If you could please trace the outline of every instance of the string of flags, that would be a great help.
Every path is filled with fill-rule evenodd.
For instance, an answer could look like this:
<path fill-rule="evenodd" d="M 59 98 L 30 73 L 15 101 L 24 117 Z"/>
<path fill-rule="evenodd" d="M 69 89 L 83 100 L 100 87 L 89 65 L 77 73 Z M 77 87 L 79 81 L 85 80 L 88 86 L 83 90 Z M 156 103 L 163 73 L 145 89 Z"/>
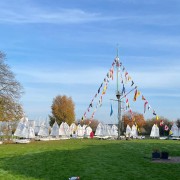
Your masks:
<path fill-rule="evenodd" d="M 173 133 L 168 126 L 168 125 L 164 124 L 164 121 L 163 120 L 160 120 L 160 126 L 163 127 L 163 128 L 165 131 L 168 131 L 169 130 L 169 135 L 172 135 Z M 163 126 L 164 126 L 164 127 Z"/>
<path fill-rule="evenodd" d="M 105 95 L 108 88 L 108 85 L 110 81 L 113 81 L 114 77 L 114 66 L 116 65 L 117 68 L 120 73 L 120 81 L 122 85 L 122 90 L 121 95 L 125 98 L 125 102 L 126 108 L 124 109 L 130 113 L 133 120 L 134 121 L 135 121 L 132 109 L 131 109 L 129 101 L 128 96 L 126 93 L 126 91 L 125 84 L 130 83 L 130 87 L 133 88 L 134 88 L 134 94 L 133 101 L 136 102 L 140 95 L 141 97 L 142 95 L 142 101 L 144 101 L 144 112 L 145 114 L 147 110 L 153 114 L 156 118 L 157 121 L 159 118 L 159 117 L 156 112 L 151 106 L 148 101 L 145 97 L 139 90 L 136 85 L 134 80 L 132 78 L 129 73 L 123 65 L 122 62 L 119 62 L 119 58 L 117 56 L 112 63 L 111 67 L 104 78 L 103 82 L 100 85 L 97 91 L 93 97 L 86 110 L 83 115 L 81 120 L 84 120 L 89 112 L 90 114 L 91 112 L 91 119 L 93 119 L 96 111 L 97 111 L 98 108 L 102 106 L 103 96 Z M 113 112 L 112 103 L 111 105 L 110 116 L 112 116 Z M 96 100 L 97 104 L 96 102 L 95 104 L 95 99 L 99 98 L 100 99 Z"/>
<path fill-rule="evenodd" d="M 122 90 L 122 94 L 124 94 L 126 93 L 125 88 L 125 83 L 130 83 L 128 82 L 132 83 L 129 85 L 133 88 L 134 86 L 134 96 L 133 100 L 135 103 L 140 95 L 141 97 L 141 92 L 138 90 L 137 85 L 136 85 L 134 80 L 132 78 L 129 73 L 123 65 L 124 64 L 120 63 L 120 68 L 122 72 L 121 76 Z M 148 109 L 148 111 L 152 111 L 152 113 L 156 118 L 157 121 L 159 118 L 159 117 L 154 109 L 152 109 L 152 108 L 148 101 L 142 93 L 142 99 L 144 102 L 144 114 L 146 113 L 146 109 Z M 130 105 L 128 97 L 125 94 L 126 109 L 127 110 L 129 110 L 130 115 L 131 113 L 132 119 L 133 117 L 133 113 L 131 108 Z"/>
<path fill-rule="evenodd" d="M 83 121 L 86 117 L 88 112 L 89 114 L 90 112 L 91 111 L 92 111 L 91 118 L 92 119 L 94 118 L 95 112 L 96 112 L 98 108 L 102 106 L 103 97 L 106 93 L 108 86 L 109 82 L 114 79 L 114 66 L 116 61 L 114 60 L 111 67 L 107 73 L 103 81 L 100 85 L 97 91 L 97 92 L 92 99 L 87 109 L 84 113 L 81 119 Z M 94 100 L 99 97 L 99 99 L 96 104 L 95 106 L 94 101 Z"/>

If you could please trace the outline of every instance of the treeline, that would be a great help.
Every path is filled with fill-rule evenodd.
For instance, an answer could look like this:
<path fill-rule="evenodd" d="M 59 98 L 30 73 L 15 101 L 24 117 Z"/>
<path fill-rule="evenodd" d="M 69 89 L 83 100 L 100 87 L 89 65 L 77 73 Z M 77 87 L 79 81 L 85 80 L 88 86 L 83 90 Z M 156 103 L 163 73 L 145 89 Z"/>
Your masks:
<path fill-rule="evenodd" d="M 59 125 L 63 122 L 67 122 L 70 126 L 74 121 L 77 124 L 86 125 L 90 126 L 94 132 L 95 132 L 98 125 L 100 121 L 98 120 L 94 119 L 76 120 L 75 119 L 75 106 L 73 101 L 71 97 L 68 97 L 64 95 L 63 96 L 57 95 L 53 100 L 52 106 L 51 107 L 52 111 L 52 115 L 49 115 L 50 121 L 50 125 L 54 124 L 55 120 Z M 159 128 L 160 134 L 161 136 L 170 134 L 169 133 L 169 131 L 172 125 L 172 121 L 168 119 L 163 117 L 159 117 L 159 119 L 154 118 L 145 120 L 144 115 L 140 113 L 136 112 L 133 112 L 133 118 L 131 113 L 126 113 L 122 116 L 122 120 L 124 125 L 124 127 L 123 131 L 125 132 L 128 124 L 131 128 L 134 124 L 138 127 L 139 134 L 146 135 L 150 135 L 152 127 L 156 123 Z M 180 127 L 180 120 L 179 118 L 176 122 L 177 126 Z M 169 128 L 165 130 L 165 126 Z M 102 123 L 104 121 L 102 120 L 101 120 Z"/>

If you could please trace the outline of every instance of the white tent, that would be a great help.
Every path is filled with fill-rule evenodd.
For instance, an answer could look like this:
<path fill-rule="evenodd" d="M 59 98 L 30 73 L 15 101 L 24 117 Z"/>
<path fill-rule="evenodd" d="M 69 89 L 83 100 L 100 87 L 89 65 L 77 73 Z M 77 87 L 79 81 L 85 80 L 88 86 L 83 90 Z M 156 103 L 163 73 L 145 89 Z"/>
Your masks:
<path fill-rule="evenodd" d="M 51 130 L 51 131 L 50 135 L 54 137 L 58 137 L 59 135 L 59 127 L 56 121 L 55 122 L 52 127 Z"/>
<path fill-rule="evenodd" d="M 39 120 L 37 120 L 36 122 L 35 120 L 35 125 L 34 130 L 36 135 L 38 135 L 39 129 L 40 131 L 40 126 L 41 124 Z"/>
<path fill-rule="evenodd" d="M 134 124 L 132 127 L 131 134 L 133 137 L 133 138 L 137 138 L 138 136 L 137 128 Z"/>
<path fill-rule="evenodd" d="M 109 136 L 110 138 L 111 134 L 111 127 L 109 125 L 105 124 L 103 127 L 103 135 L 105 136 Z"/>
<path fill-rule="evenodd" d="M 28 120 L 26 119 L 28 118 L 23 117 L 19 122 L 14 134 L 14 136 L 20 137 L 26 138 L 26 136 L 24 137 L 24 133 L 22 132 L 24 132 L 24 128 L 26 128 L 26 124 Z"/>
<path fill-rule="evenodd" d="M 64 122 L 63 121 L 60 125 L 59 130 L 59 135 L 62 136 L 66 136 L 66 134 L 64 126 Z"/>
<path fill-rule="evenodd" d="M 64 138 L 66 139 L 70 137 L 70 130 L 69 126 L 66 122 L 62 122 L 59 128 L 59 135 Z"/>
<path fill-rule="evenodd" d="M 29 124 L 28 119 L 27 117 L 23 117 L 18 124 L 18 125 L 14 134 L 14 136 L 21 137 L 19 138 L 24 138 L 26 139 L 19 139 L 21 140 L 15 139 L 13 140 L 14 142 L 19 143 L 28 143 L 31 141 L 26 138 L 34 138 L 35 137 L 34 132 L 33 126 L 30 126 L 30 122 Z"/>
<path fill-rule="evenodd" d="M 31 138 L 35 138 L 35 121 L 31 120 L 29 120 L 28 123 L 29 127 L 28 134 L 28 138 L 33 139 Z"/>
<path fill-rule="evenodd" d="M 76 131 L 77 127 L 75 123 L 72 123 L 70 126 L 70 130 L 69 130 L 71 135 L 78 133 Z"/>
<path fill-rule="evenodd" d="M 174 122 L 171 128 L 172 134 L 173 132 L 172 136 L 176 137 L 180 136 L 178 128 L 176 124 Z"/>
<path fill-rule="evenodd" d="M 116 125 L 112 125 L 111 130 L 111 136 L 116 137 L 118 136 L 118 129 Z"/>
<path fill-rule="evenodd" d="M 69 126 L 65 121 L 64 126 L 65 132 L 67 137 L 71 136 L 70 135 L 70 127 Z"/>
<path fill-rule="evenodd" d="M 132 131 L 130 126 L 128 125 L 127 124 L 126 131 L 126 136 L 129 137 L 132 135 Z"/>
<path fill-rule="evenodd" d="M 49 128 L 46 122 L 45 121 L 41 123 L 40 129 L 38 133 L 38 135 L 44 137 L 48 137 L 49 135 Z"/>
<path fill-rule="evenodd" d="M 103 136 L 104 135 L 103 132 L 103 124 L 101 123 L 99 123 L 96 129 L 95 135 L 98 136 Z"/>
<path fill-rule="evenodd" d="M 90 137 L 90 133 L 92 132 L 92 128 L 89 126 L 85 128 L 85 135 L 88 137 Z"/>
<path fill-rule="evenodd" d="M 85 132 L 85 128 L 83 127 L 79 124 L 77 128 L 77 136 L 79 137 L 83 137 Z"/>
<path fill-rule="evenodd" d="M 34 127 L 34 121 L 28 121 L 28 118 L 27 117 L 23 117 L 18 124 L 18 125 L 14 134 L 14 136 L 20 137 L 23 138 L 31 138 L 29 139 L 35 138 Z"/>
<path fill-rule="evenodd" d="M 155 138 L 158 137 L 159 137 L 159 129 L 157 125 L 155 124 L 154 124 L 151 131 L 150 136 L 151 137 Z"/>

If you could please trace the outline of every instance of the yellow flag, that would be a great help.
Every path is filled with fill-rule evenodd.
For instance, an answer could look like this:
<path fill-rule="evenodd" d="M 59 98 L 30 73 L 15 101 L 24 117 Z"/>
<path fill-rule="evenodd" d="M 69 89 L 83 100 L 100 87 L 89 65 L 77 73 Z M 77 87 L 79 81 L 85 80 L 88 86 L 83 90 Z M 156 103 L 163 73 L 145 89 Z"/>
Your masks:
<path fill-rule="evenodd" d="M 156 119 L 157 120 L 159 120 L 159 116 L 157 114 Z"/>
<path fill-rule="evenodd" d="M 141 93 L 140 90 L 139 92 L 138 90 L 138 97 Z"/>

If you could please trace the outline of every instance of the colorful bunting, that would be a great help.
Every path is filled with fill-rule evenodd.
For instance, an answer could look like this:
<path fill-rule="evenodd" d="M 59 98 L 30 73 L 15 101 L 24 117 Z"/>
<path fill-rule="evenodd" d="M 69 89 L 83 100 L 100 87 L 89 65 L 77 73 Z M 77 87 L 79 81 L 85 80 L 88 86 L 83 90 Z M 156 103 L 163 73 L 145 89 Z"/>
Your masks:
<path fill-rule="evenodd" d="M 92 118 L 93 118 L 95 113 L 97 109 L 97 108 L 102 106 L 102 100 L 103 95 L 105 95 L 107 90 L 108 84 L 110 80 L 113 80 L 114 72 L 114 68 L 115 64 L 117 67 L 117 71 L 119 72 L 124 72 L 122 73 L 121 73 L 121 77 L 120 81 L 122 84 L 122 92 L 120 93 L 124 94 L 124 97 L 126 97 L 126 93 L 125 85 L 124 82 L 127 83 L 131 82 L 130 86 L 132 87 L 132 86 L 136 87 L 133 89 L 135 89 L 133 101 L 136 101 L 138 97 L 141 93 L 142 92 L 138 91 L 137 87 L 133 80 L 125 68 L 122 64 L 122 62 L 119 62 L 119 58 L 117 57 L 116 57 L 112 64 L 112 66 L 107 73 L 97 92 L 94 96 L 90 103 L 88 109 L 87 107 L 87 112 L 90 112 L 90 109 L 94 107 L 95 107 L 94 111 L 92 114 Z M 144 104 L 144 114 L 146 111 L 147 103 L 148 105 L 148 111 L 150 111 L 151 107 L 145 97 L 142 94 L 142 100 L 145 101 Z M 97 103 L 96 107 L 94 104 L 95 98 L 100 95 L 100 94 L 102 87 L 103 87 L 103 89 L 100 97 L 98 101 L 96 101 Z M 126 98 L 126 110 L 131 107 L 130 106 L 128 99 Z M 159 118 L 155 111 L 154 109 L 152 114 L 156 116 L 156 120 L 160 119 Z M 132 110 L 130 108 L 129 111 L 132 117 L 133 120 L 133 117 L 134 119 Z M 112 103 L 111 105 L 111 109 L 110 116 L 111 116 L 113 112 L 112 107 Z M 85 111 L 83 118 L 82 116 L 82 121 L 85 117 L 86 119 L 86 113 Z M 130 93 L 132 91 L 131 89 Z M 122 78 L 124 77 L 125 79 Z M 104 85 L 104 87 L 102 86 Z"/>
<path fill-rule="evenodd" d="M 107 85 L 105 85 L 103 89 L 102 94 L 105 94 L 107 89 Z"/>

